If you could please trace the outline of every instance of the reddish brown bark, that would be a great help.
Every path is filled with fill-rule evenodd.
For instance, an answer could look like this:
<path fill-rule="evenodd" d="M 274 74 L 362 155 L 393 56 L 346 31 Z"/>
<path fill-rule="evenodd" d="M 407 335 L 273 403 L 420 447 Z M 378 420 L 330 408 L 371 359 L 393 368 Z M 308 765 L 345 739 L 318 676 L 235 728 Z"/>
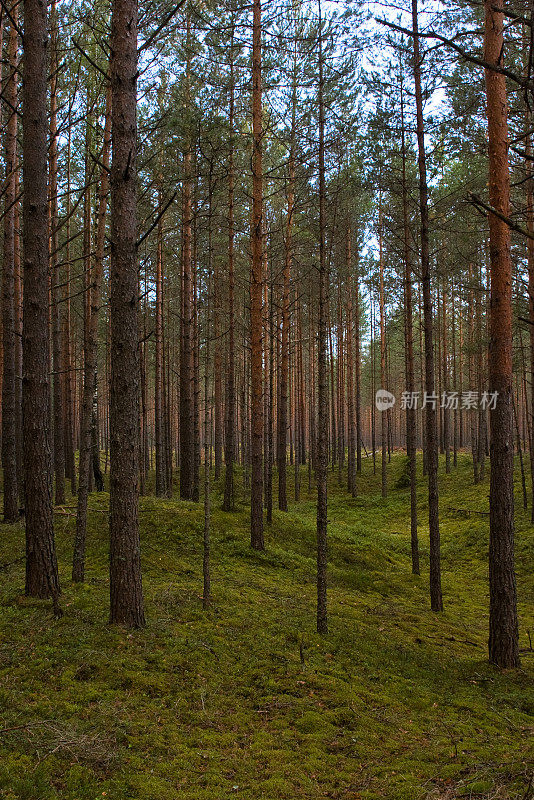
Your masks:
<path fill-rule="evenodd" d="M 20 202 L 17 198 L 14 209 L 14 261 L 15 339 L 15 410 L 17 475 L 19 498 L 24 498 L 24 465 L 23 442 L 22 395 L 23 356 L 22 351 L 23 319 L 23 298 L 20 229 Z M 15 195 L 18 199 L 20 193 L 20 186 L 19 167 L 17 163 L 15 182 Z"/>
<path fill-rule="evenodd" d="M 23 176 L 24 184 L 23 207 L 24 268 L 23 353 L 23 425 L 26 529 L 26 595 L 51 598 L 56 604 L 60 590 L 54 540 L 52 494 L 49 324 L 47 155 L 48 143 L 47 104 L 47 77 L 48 73 L 46 5 L 40 0 L 24 0 L 23 153 Z"/>
<path fill-rule="evenodd" d="M 234 185 L 235 181 L 234 168 L 234 115 L 235 93 L 234 64 L 234 20 L 232 16 L 232 23 L 230 53 L 229 120 L 228 186 L 228 351 L 227 355 L 228 361 L 226 388 L 225 430 L 225 482 L 224 489 L 223 510 L 231 512 L 234 508 L 234 470 L 236 427 L 235 349 L 235 282 L 234 259 Z"/>
<path fill-rule="evenodd" d="M 347 364 L 347 417 L 348 429 L 347 472 L 347 488 L 353 497 L 357 496 L 356 473 L 356 434 L 354 408 L 354 393 L 355 389 L 354 376 L 353 349 L 354 323 L 353 319 L 352 282 L 352 244 L 351 240 L 352 234 L 350 223 L 347 223 L 345 235 L 346 243 L 347 307 L 346 334 Z"/>
<path fill-rule="evenodd" d="M 263 525 L 263 428 L 264 424 L 263 401 L 262 329 L 263 251 L 263 184 L 262 161 L 262 98 L 261 75 L 261 0 L 254 0 L 253 5 L 252 89 L 252 125 L 253 129 L 252 180 L 253 186 L 251 231 L 250 308 L 251 384 L 251 445 L 250 449 L 251 467 L 251 546 L 255 549 L 264 550 Z"/>
<path fill-rule="evenodd" d="M 361 348 L 360 325 L 360 292 L 359 269 L 358 254 L 356 251 L 355 258 L 356 263 L 354 270 L 354 302 L 353 306 L 354 322 L 354 364 L 355 386 L 355 410 L 356 432 L 356 470 L 359 475 L 362 469 L 362 430 L 361 407 Z"/>
<path fill-rule="evenodd" d="M 411 255 L 407 180 L 406 171 L 406 154 L 404 114 L 404 97 L 401 92 L 401 124 L 402 146 L 402 195 L 403 217 L 404 272 L 405 328 L 405 367 L 406 391 L 411 396 L 415 391 L 415 378 L 413 340 L 413 311 Z M 420 574 L 420 567 L 418 537 L 417 497 L 416 483 L 417 479 L 416 468 L 416 410 L 410 402 L 406 410 L 406 446 L 409 463 L 410 485 L 411 553 L 413 574 Z"/>
<path fill-rule="evenodd" d="M 75 414 L 74 410 L 75 390 L 75 374 L 72 368 L 72 338 L 70 284 L 70 257 L 71 251 L 70 247 L 71 227 L 71 201 L 70 197 L 71 187 L 71 155 L 72 133 L 69 125 L 67 152 L 67 190 L 66 211 L 67 215 L 66 226 L 65 267 L 65 281 L 63 297 L 64 305 L 64 313 L 63 324 L 64 328 L 63 339 L 64 354 L 63 358 L 64 370 L 64 400 L 65 422 L 64 432 L 65 452 L 65 465 L 66 473 L 70 480 L 71 493 L 75 495 L 77 482 L 76 477 L 75 452 Z"/>
<path fill-rule="evenodd" d="M 111 336 L 110 424 L 110 598 L 111 602 L 110 621 L 132 627 L 141 627 L 145 623 L 142 592 L 138 511 L 139 491 L 139 386 L 138 273 L 136 248 L 137 230 L 136 199 L 136 139 L 137 129 L 136 106 L 137 64 L 137 0 L 114 0 L 112 9 L 110 70 L 112 97 L 112 129 L 113 151 L 111 171 L 111 261 L 110 284 Z"/>
<path fill-rule="evenodd" d="M 327 364 L 328 310 L 328 273 L 325 248 L 326 242 L 326 191 L 325 168 L 325 137 L 324 74 L 321 9 L 319 1 L 319 71 L 318 80 L 319 144 L 319 306 L 318 343 L 318 395 L 316 479 L 317 483 L 317 632 L 325 635 L 328 631 L 327 598 L 327 492 L 328 440 L 328 387 Z"/>
<path fill-rule="evenodd" d="M 534 323 L 534 171 L 532 167 L 532 135 L 530 131 L 532 115 L 528 113 L 526 122 L 527 134 L 525 143 L 526 157 L 526 168 L 528 173 L 527 190 L 527 202 L 526 213 L 527 229 L 531 235 L 527 240 L 528 287 L 529 309 L 529 316 L 531 323 Z M 531 480 L 532 503 L 531 512 L 531 522 L 534 522 L 534 426 L 532 417 L 534 413 L 534 324 L 529 324 L 529 337 L 530 409 L 529 425 L 530 429 L 529 444 L 529 453 Z"/>
<path fill-rule="evenodd" d="M 2 279 L 2 334 L 3 356 L 2 405 L 2 457 L 3 479 L 3 513 L 5 522 L 15 522 L 18 518 L 17 433 L 16 406 L 17 397 L 16 374 L 16 314 L 19 310 L 15 308 L 15 219 L 17 152 L 17 87 L 18 51 L 17 29 L 18 10 L 16 2 L 10 9 L 12 20 L 9 25 L 9 32 L 7 56 L 9 69 L 3 88 L 7 101 L 4 107 L 6 116 L 4 145 L 6 182 L 4 200 L 4 241 Z"/>
<path fill-rule="evenodd" d="M 190 131 L 187 130 L 185 150 L 183 160 L 182 211 L 182 297 L 180 371 L 180 498 L 192 500 L 193 496 L 194 462 L 194 411 L 193 382 L 194 364 L 192 256 L 192 148 L 190 138 Z M 189 94 L 190 66 L 190 16 L 188 12 L 186 21 L 187 29 L 187 38 L 186 95 L 187 113 L 189 113 L 190 98 Z"/>
<path fill-rule="evenodd" d="M 429 248 L 428 213 L 428 195 L 421 81 L 421 59 L 419 46 L 417 0 L 412 0 L 414 75 L 416 102 L 419 179 L 419 199 L 421 230 L 421 259 L 424 321 L 425 390 L 429 398 L 433 396 L 435 391 L 434 369 L 433 318 Z M 438 444 L 437 413 L 435 405 L 431 400 L 426 406 L 426 463 L 428 475 L 430 557 L 430 589 L 431 609 L 436 612 L 443 611 L 441 582 L 438 475 Z"/>
<path fill-rule="evenodd" d="M 106 92 L 106 103 L 104 137 L 101 159 L 102 167 L 101 171 L 97 217 L 94 267 L 89 282 L 89 305 L 87 310 L 84 346 L 84 360 L 83 391 L 80 426 L 79 473 L 76 526 L 73 561 L 72 580 L 79 582 L 84 581 L 85 559 L 85 549 L 87 526 L 87 506 L 89 487 L 89 478 L 91 466 L 93 418 L 93 405 L 96 388 L 97 358 L 98 352 L 98 326 L 103 270 L 107 204 L 109 184 L 109 165 L 111 142 L 111 86 Z"/>
<path fill-rule="evenodd" d="M 289 358 L 290 295 L 291 268 L 293 255 L 292 250 L 292 235 L 294 210 L 295 156 L 296 102 L 296 85 L 294 79 L 293 83 L 292 100 L 291 134 L 288 169 L 287 207 L 285 233 L 285 257 L 283 275 L 281 349 L 279 399 L 278 422 L 278 440 L 277 445 L 279 486 L 278 497 L 278 505 L 280 510 L 287 511 L 287 473 L 286 469 L 287 459 L 288 402 Z"/>
<path fill-rule="evenodd" d="M 163 353 L 163 222 L 162 215 L 158 219 L 157 232 L 156 255 L 156 292 L 155 325 L 155 393 L 154 400 L 155 434 L 156 487 L 156 496 L 162 497 L 168 495 L 167 476 L 168 478 L 166 443 L 166 431 L 164 407 L 164 376 Z M 158 206 L 161 213 L 161 189 L 158 193 Z"/>
<path fill-rule="evenodd" d="M 490 307 L 489 390 L 497 393 L 497 401 L 490 415 L 490 452 L 491 458 L 490 505 L 489 581 L 490 593 L 489 660 L 502 668 L 519 667 L 517 604 L 514 565 L 513 452 L 512 399 L 512 269 L 510 251 L 510 231 L 508 225 L 496 215 L 489 213 L 491 294 Z M 485 68 L 489 149 L 489 198 L 491 206 L 505 216 L 509 216 L 510 181 L 508 159 L 507 95 L 504 76 L 493 69 Z M 501 67 L 504 47 L 502 0 L 485 0 L 485 61 L 496 67 Z"/>
<path fill-rule="evenodd" d="M 58 132 L 57 113 L 58 109 L 57 90 L 57 73 L 58 69 L 57 46 L 58 31 L 57 8 L 55 0 L 52 0 L 50 11 L 51 41 L 50 78 L 50 143 L 49 188 L 50 210 L 50 267 L 52 286 L 51 296 L 53 376 L 53 455 L 55 479 L 55 503 L 60 505 L 65 503 L 65 468 L 63 390 L 64 374 L 62 356 L 60 304 L 61 296 L 61 283 L 58 246 Z"/>
<path fill-rule="evenodd" d="M 385 390 L 387 388 L 386 367 L 386 341 L 385 318 L 384 276 L 383 242 L 382 219 L 382 196 L 380 190 L 379 203 L 379 301 L 380 325 L 380 376 L 381 388 Z M 382 410 L 380 415 L 381 425 L 381 485 L 382 497 L 387 497 L 387 412 Z"/>

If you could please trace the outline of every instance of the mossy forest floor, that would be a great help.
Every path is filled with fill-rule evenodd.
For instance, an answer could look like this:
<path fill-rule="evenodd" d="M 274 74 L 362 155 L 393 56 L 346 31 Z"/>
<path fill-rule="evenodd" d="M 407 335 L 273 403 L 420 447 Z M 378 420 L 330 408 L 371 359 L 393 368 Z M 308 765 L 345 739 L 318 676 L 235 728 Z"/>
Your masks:
<path fill-rule="evenodd" d="M 69 580 L 74 518 L 60 513 L 56 518 L 64 616 L 54 621 L 49 604 L 23 597 L 23 526 L 1 527 L 0 549 L 0 797 L 4 800 L 124 800 L 324 799 L 533 798 L 534 653 L 524 653 L 522 670 L 503 673 L 487 664 L 487 516 L 449 511 L 450 507 L 487 511 L 488 481 L 474 488 L 468 454 L 460 454 L 457 471 L 440 477 L 444 614 L 430 613 L 428 597 L 428 546 L 424 479 L 419 480 L 422 577 L 410 574 L 408 491 L 402 487 L 405 458 L 398 453 L 389 466 L 390 497 L 381 499 L 379 470 L 365 459 L 359 499 L 350 499 L 332 474 L 329 501 L 329 635 L 321 639 L 315 632 L 315 494 L 308 495 L 305 475 L 302 500 L 286 514 L 275 511 L 272 526 L 266 529 L 266 553 L 251 552 L 248 543 L 246 496 L 240 493 L 236 514 L 220 511 L 220 486 L 213 486 L 212 547 L 213 606 L 205 612 L 200 604 L 203 506 L 174 500 L 141 499 L 144 582 L 148 627 L 133 633 L 108 626 L 107 515 L 91 512 L 86 584 L 74 586 Z M 534 638 L 534 530 L 521 506 L 518 482 L 516 547 L 521 648 L 529 648 L 528 629 Z M 109 496 L 91 495 L 92 509 L 107 509 Z"/>

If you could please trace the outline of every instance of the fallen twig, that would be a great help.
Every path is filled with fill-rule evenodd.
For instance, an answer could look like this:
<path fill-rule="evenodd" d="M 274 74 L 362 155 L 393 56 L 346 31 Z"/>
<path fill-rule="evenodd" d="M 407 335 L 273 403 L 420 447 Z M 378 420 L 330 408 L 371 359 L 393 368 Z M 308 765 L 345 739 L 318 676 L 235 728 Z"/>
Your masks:
<path fill-rule="evenodd" d="M 24 724 L 16 726 L 0 729 L 0 734 L 3 734 L 14 731 L 28 729 L 35 726 L 46 724 L 52 720 L 40 720 L 42 721 L 37 721 Z"/>
<path fill-rule="evenodd" d="M 456 513 L 469 514 L 476 514 L 484 516 L 489 516 L 489 511 L 481 511 L 473 509 L 456 508 L 452 507 L 448 507 L 447 511 Z"/>

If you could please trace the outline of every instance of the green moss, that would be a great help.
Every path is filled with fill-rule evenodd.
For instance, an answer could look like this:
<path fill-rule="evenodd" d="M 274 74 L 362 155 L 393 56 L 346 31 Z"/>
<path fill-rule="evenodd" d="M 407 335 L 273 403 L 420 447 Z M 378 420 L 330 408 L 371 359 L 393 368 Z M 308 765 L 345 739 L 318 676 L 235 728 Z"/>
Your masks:
<path fill-rule="evenodd" d="M 74 520 L 57 517 L 58 554 L 63 585 L 63 618 L 54 621 L 49 603 L 22 598 L 23 562 L 5 569 L 0 586 L 0 729 L 0 800 L 177 800 L 225 800 L 236 796 L 250 800 L 349 798 L 400 800 L 447 797 L 523 798 L 527 789 L 528 765 L 532 758 L 532 657 L 526 653 L 522 671 L 501 674 L 487 663 L 487 516 L 460 515 L 449 509 L 487 510 L 488 484 L 473 487 L 469 457 L 460 455 L 458 470 L 441 478 L 440 497 L 445 613 L 431 614 L 428 599 L 428 536 L 424 481 L 420 475 L 419 504 L 422 576 L 411 575 L 409 503 L 405 484 L 406 458 L 398 454 L 388 466 L 391 491 L 384 501 L 379 478 L 366 459 L 357 499 L 349 498 L 333 477 L 329 497 L 329 636 L 315 634 L 315 497 L 305 493 L 286 515 L 275 510 L 272 526 L 266 528 L 266 553 L 251 552 L 248 543 L 248 516 L 244 494 L 234 514 L 221 512 L 220 485 L 214 491 L 212 529 L 213 605 L 205 612 L 200 604 L 203 508 L 192 503 L 143 497 L 141 514 L 144 580 L 148 628 L 132 633 L 108 626 L 107 526 L 103 514 L 90 514 L 86 584 L 73 586 L 69 580 Z M 517 504 L 517 574 L 522 647 L 528 647 L 527 628 L 533 629 L 534 588 L 530 575 L 534 548 L 533 527 Z M 0 543 L 0 564 L 24 554 L 22 527 L 4 526 Z M 108 494 L 90 496 L 92 508 L 107 508 Z"/>
<path fill-rule="evenodd" d="M 466 796 L 469 797 L 486 797 L 492 788 L 494 782 L 486 780 L 476 780 L 469 783 L 464 787 L 459 787 L 459 795 L 462 797 Z"/>

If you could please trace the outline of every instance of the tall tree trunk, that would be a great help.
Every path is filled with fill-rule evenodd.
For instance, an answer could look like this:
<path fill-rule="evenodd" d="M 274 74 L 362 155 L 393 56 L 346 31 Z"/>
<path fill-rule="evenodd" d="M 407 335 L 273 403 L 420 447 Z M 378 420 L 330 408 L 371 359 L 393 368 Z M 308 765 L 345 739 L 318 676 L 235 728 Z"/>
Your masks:
<path fill-rule="evenodd" d="M 375 376 L 376 370 L 376 361 L 375 357 L 376 353 L 375 340 L 376 331 L 375 310 L 373 295 L 373 290 L 370 293 L 370 330 L 371 334 L 370 339 L 371 380 L 371 440 L 373 463 L 373 475 L 376 474 L 376 405 L 375 401 L 376 389 L 376 380 Z"/>
<path fill-rule="evenodd" d="M 286 472 L 287 454 L 289 353 L 290 299 L 290 284 L 293 253 L 292 248 L 292 238 L 294 206 L 296 113 L 296 62 L 294 57 L 293 66 L 291 112 L 291 134 L 288 167 L 287 211 L 285 231 L 285 258 L 283 275 L 282 311 L 281 356 L 279 398 L 280 404 L 278 412 L 278 439 L 277 448 L 279 485 L 278 500 L 279 510 L 288 511 L 287 498 L 287 476 Z"/>
<path fill-rule="evenodd" d="M 58 172 L 57 77 L 58 69 L 57 48 L 58 26 L 56 0 L 52 0 L 50 12 L 51 42 L 51 52 L 50 67 L 51 79 L 50 102 L 50 158 L 49 181 L 50 215 L 50 266 L 52 285 L 52 344 L 53 366 L 53 422 L 54 444 L 53 450 L 55 481 L 55 500 L 58 505 L 65 504 L 65 465 L 63 391 L 64 374 L 62 359 L 60 302 L 61 298 L 61 282 L 58 252 Z"/>
<path fill-rule="evenodd" d="M 338 281 L 338 303 L 337 334 L 336 338 L 337 342 L 337 409 L 338 427 L 337 431 L 338 435 L 337 460 L 338 468 L 338 485 L 342 486 L 342 474 L 344 466 L 345 456 L 345 354 L 344 356 L 345 347 L 343 321 L 343 311 L 341 297 L 341 281 Z"/>
<path fill-rule="evenodd" d="M 455 297 L 454 289 L 451 294 L 451 331 L 452 343 L 453 387 L 456 392 L 458 374 L 457 369 L 457 353 L 456 330 Z M 456 404 L 453 410 L 453 466 L 457 468 L 458 434 L 458 408 Z"/>
<path fill-rule="evenodd" d="M 98 379 L 97 372 L 95 369 L 94 386 L 95 386 L 93 396 L 91 420 L 91 449 L 92 471 L 94 482 L 94 487 L 97 492 L 103 492 L 105 489 L 104 480 L 101 468 L 100 457 L 100 433 L 99 414 L 98 391 Z"/>
<path fill-rule="evenodd" d="M 328 314 L 327 325 L 328 352 L 329 358 L 329 365 L 330 379 L 329 383 L 330 391 L 330 417 L 331 421 L 330 426 L 330 435 L 328 438 L 329 449 L 333 471 L 337 460 L 337 425 L 336 414 L 335 389 L 334 361 L 333 352 L 332 329 L 330 318 Z M 327 455 L 327 464 L 328 462 L 328 453 Z"/>
<path fill-rule="evenodd" d="M 385 390 L 387 385 L 386 370 L 386 341 L 385 318 L 384 277 L 383 249 L 382 238 L 382 197 L 380 188 L 379 205 L 379 301 L 380 323 L 380 373 L 381 389 Z M 381 410 L 381 448 L 382 452 L 381 463 L 381 489 L 383 498 L 387 497 L 387 411 Z"/>
<path fill-rule="evenodd" d="M 14 209 L 14 238 L 15 318 L 15 411 L 16 439 L 17 477 L 19 499 L 23 501 L 25 495 L 24 486 L 24 458 L 23 435 L 22 393 L 23 359 L 22 345 L 23 333 L 23 297 L 20 231 L 20 203 L 17 198 Z M 19 168 L 18 163 L 15 178 L 15 197 L 19 198 L 20 190 Z"/>
<path fill-rule="evenodd" d="M 408 194 L 406 170 L 406 158 L 404 108 L 404 97 L 401 93 L 402 168 L 402 188 L 404 265 L 405 269 L 404 282 L 405 317 L 405 367 L 406 389 L 409 397 L 415 397 L 415 379 L 413 341 L 413 313 L 412 278 Z M 417 493 L 416 484 L 417 480 L 416 463 L 416 412 L 413 402 L 408 402 L 406 409 L 406 436 L 407 456 L 409 461 L 410 491 L 411 548 L 412 570 L 413 574 L 420 575 L 419 545 L 418 540 Z"/>
<path fill-rule="evenodd" d="M 252 253 L 250 279 L 250 335 L 251 357 L 251 547 L 260 550 L 264 550 L 263 523 L 263 415 L 262 320 L 263 255 L 263 201 L 262 144 L 262 98 L 261 75 L 261 0 L 253 0 L 252 94 L 253 151 L 252 156 L 253 193 L 252 204 L 251 247 Z"/>
<path fill-rule="evenodd" d="M 354 406 L 354 380 L 353 357 L 353 335 L 352 278 L 352 260 L 351 241 L 352 233 L 350 223 L 348 220 L 345 231 L 346 265 L 347 314 L 346 333 L 347 367 L 347 412 L 348 434 L 347 467 L 347 490 L 354 498 L 356 495 L 356 468 Z"/>
<path fill-rule="evenodd" d="M 234 259 L 234 186 L 235 181 L 234 168 L 234 105 L 235 101 L 234 66 L 234 17 L 232 12 L 231 24 L 229 110 L 229 143 L 228 166 L 228 351 L 227 355 L 228 361 L 226 388 L 225 433 L 225 480 L 223 506 L 223 510 L 231 512 L 234 508 L 234 471 L 236 416 L 235 357 L 235 284 Z"/>
<path fill-rule="evenodd" d="M 460 307 L 458 316 L 459 320 L 459 340 L 458 344 L 459 348 L 458 360 L 459 384 L 459 396 L 461 397 L 463 392 L 464 368 L 463 358 L 464 338 L 464 332 L 462 316 L 462 309 L 461 296 L 459 299 Z M 460 450 L 463 449 L 465 436 L 464 431 L 464 416 L 462 407 L 460 406 L 458 416 L 459 429 L 458 434 L 458 446 Z"/>
<path fill-rule="evenodd" d="M 472 265 L 469 263 L 469 277 L 470 287 L 468 303 L 468 338 L 469 344 L 468 367 L 468 374 L 469 386 L 473 386 L 473 367 L 475 342 L 474 325 L 474 294 L 472 284 Z M 470 413 L 470 426 L 471 446 L 474 480 L 475 485 L 479 482 L 479 466 L 477 440 L 476 418 L 473 410 L 471 408 Z"/>
<path fill-rule="evenodd" d="M 141 572 L 138 507 L 139 499 L 139 365 L 138 272 L 136 248 L 137 230 L 136 199 L 136 137 L 137 129 L 136 106 L 137 64 L 137 0 L 113 0 L 111 27 L 111 52 L 110 67 L 112 98 L 112 128 L 113 150 L 111 173 L 111 261 L 110 284 L 111 334 L 110 429 L 111 448 L 110 477 L 110 621 L 132 627 L 141 627 L 145 624 Z"/>
<path fill-rule="evenodd" d="M 528 113 L 526 123 L 527 133 L 525 145 L 526 155 L 526 168 L 528 173 L 527 190 L 527 205 L 526 212 L 527 228 L 531 236 L 527 241 L 528 287 L 530 325 L 529 326 L 529 360 L 530 382 L 530 419 L 529 456 L 530 463 L 532 500 L 531 513 L 531 522 L 534 523 L 534 400 L 534 237 L 534 199 L 534 172 L 532 162 L 532 136 L 530 129 L 532 122 L 532 115 Z"/>
<path fill-rule="evenodd" d="M 428 195 L 421 81 L 421 60 L 419 44 L 417 0 L 412 0 L 414 75 L 415 88 L 418 152 L 421 235 L 421 259 L 424 319 L 425 389 L 428 399 L 435 393 L 434 372 L 433 318 L 430 267 L 428 221 Z M 441 581 L 439 512 L 438 473 L 438 439 L 436 405 L 431 401 L 426 404 L 426 459 L 428 475 L 430 559 L 430 589 L 431 609 L 436 612 L 443 611 Z"/>
<path fill-rule="evenodd" d="M 199 347 L 200 343 L 199 336 L 198 305 L 197 260 L 196 256 L 197 242 L 197 227 L 195 222 L 193 270 L 193 448 L 194 452 L 193 475 L 193 491 L 192 498 L 194 502 L 200 502 L 200 468 L 201 454 L 200 431 L 200 403 L 201 395 L 200 378 Z M 194 216 L 196 221 L 196 206 Z"/>
<path fill-rule="evenodd" d="M 319 0 L 319 67 L 318 100 L 319 128 L 319 306 L 318 343 L 318 382 L 317 453 L 316 478 L 317 484 L 317 632 L 325 635 L 328 631 L 327 602 L 327 478 L 328 456 L 328 389 L 327 366 L 328 310 L 328 274 L 325 249 L 326 225 L 325 140 L 324 74 L 321 5 Z"/>
<path fill-rule="evenodd" d="M 354 342 L 354 362 L 355 384 L 355 408 L 356 430 L 356 472 L 361 475 L 362 467 L 362 431 L 361 408 L 361 348 L 360 325 L 360 294 L 359 271 L 359 263 L 358 254 L 356 254 L 356 263 L 354 273 L 354 333 L 355 337 Z M 356 481 L 354 485 L 356 488 Z"/>
<path fill-rule="evenodd" d="M 490 312 L 489 391 L 496 393 L 496 402 L 490 416 L 490 450 L 491 454 L 490 501 L 489 583 L 490 593 L 489 652 L 490 661 L 505 669 L 519 666 L 517 605 L 514 565 L 513 456 L 513 440 L 511 399 L 512 385 L 512 269 L 510 251 L 510 232 L 507 224 L 495 215 L 489 213 L 491 295 Z M 505 77 L 494 69 L 485 68 L 489 149 L 489 198 L 491 206 L 506 217 L 509 213 L 510 179 L 509 175 L 507 105 Z M 491 66 L 501 67 L 504 47 L 502 0 L 485 0 L 485 22 L 484 33 L 485 59 Z"/>
<path fill-rule="evenodd" d="M 447 404 L 447 399 L 449 388 L 449 358 L 448 341 L 447 318 L 447 303 L 448 297 L 446 284 L 442 293 L 442 316 L 443 338 L 442 356 L 443 372 L 443 378 L 442 393 L 440 393 L 440 398 L 444 396 L 445 402 L 441 404 L 443 407 L 443 437 L 445 457 L 446 474 L 450 474 L 450 410 Z"/>
<path fill-rule="evenodd" d="M 171 356 L 170 343 L 167 341 L 167 375 L 164 384 L 165 417 L 166 425 L 165 441 L 166 447 L 166 463 L 167 475 L 166 479 L 167 491 L 167 497 L 172 498 L 173 474 L 173 448 L 172 444 L 173 440 L 173 387 L 171 367 L 171 363 L 174 364 L 174 340 L 173 343 L 173 354 L 171 362 Z M 167 318 L 169 318 L 169 301 L 167 298 Z"/>
<path fill-rule="evenodd" d="M 26 534 L 26 595 L 50 598 L 57 605 L 60 589 L 54 539 L 52 493 L 49 324 L 48 253 L 47 142 L 48 136 L 47 113 L 47 78 L 48 74 L 46 5 L 36 0 L 24 0 L 23 149 L 24 190 L 23 199 L 24 283 L 23 338 L 23 422 Z"/>
<path fill-rule="evenodd" d="M 274 323 L 273 277 L 272 272 L 272 262 L 270 262 L 269 295 L 268 334 L 269 349 L 268 366 L 269 371 L 268 394 L 268 400 L 266 410 L 266 427 L 267 429 L 266 454 L 265 497 L 266 519 L 268 524 L 272 524 L 273 496 L 273 474 L 274 452 Z"/>
<path fill-rule="evenodd" d="M 213 303 L 214 307 L 213 322 L 214 352 L 214 431 L 215 481 L 219 480 L 221 473 L 223 454 L 224 427 L 223 420 L 223 359 L 220 329 L 220 320 L 222 309 L 221 296 L 222 292 L 221 277 L 219 271 L 219 258 L 215 259 Z M 212 193 L 213 189 L 211 173 L 213 169 L 213 161 L 210 161 L 210 180 L 209 185 L 210 199 L 210 227 L 211 225 Z M 211 238 L 211 226 L 209 233 Z"/>
<path fill-rule="evenodd" d="M 302 329 L 302 314 L 301 305 L 298 297 L 297 288 L 295 286 L 295 311 L 297 324 L 296 337 L 296 404 L 296 413 L 298 422 L 297 426 L 298 430 L 298 444 L 295 461 L 295 469 L 294 498 L 297 503 L 300 499 L 300 490 L 301 484 L 300 477 L 300 465 L 306 463 L 306 446 L 305 437 L 306 431 L 304 391 L 303 358 Z"/>
<path fill-rule="evenodd" d="M 183 191 L 182 246 L 182 301 L 180 379 L 180 498 L 191 500 L 193 496 L 194 462 L 194 430 L 193 383 L 194 355 L 192 287 L 192 173 L 191 131 L 187 131 L 187 139 L 183 162 Z M 188 11 L 187 18 L 187 44 L 186 95 L 187 113 L 189 114 L 190 99 L 189 92 L 190 68 L 190 16 Z"/>
<path fill-rule="evenodd" d="M 147 309 L 148 277 L 145 271 L 144 291 L 143 298 L 143 336 L 140 348 L 140 443 L 139 447 L 140 459 L 140 495 L 143 496 L 146 492 L 147 465 L 149 444 L 148 443 L 148 417 L 147 370 Z"/>
<path fill-rule="evenodd" d="M 203 478 L 204 500 L 203 554 L 203 608 L 207 610 L 211 601 L 211 571 L 210 567 L 211 547 L 210 539 L 211 531 L 210 466 L 210 452 L 211 448 L 210 433 L 212 429 L 211 420 L 209 391 L 210 345 L 210 333 L 211 293 L 213 289 L 212 281 L 213 263 L 212 236 L 212 177 L 210 168 L 209 200 L 208 257 L 208 282 L 206 320 L 205 351 L 204 382 L 204 474 Z M 215 310 L 215 317 L 218 311 L 218 303 Z M 215 282 L 216 290 L 218 289 L 217 281 Z"/>
<path fill-rule="evenodd" d="M 3 369 L 2 392 L 2 435 L 3 499 L 3 510 L 4 522 L 11 523 L 18 520 L 17 432 L 16 417 L 17 396 L 16 353 L 16 315 L 19 311 L 15 307 L 15 219 L 17 152 L 17 91 L 18 47 L 17 32 L 18 8 L 15 2 L 10 11 L 12 18 L 9 28 L 8 49 L 7 54 L 9 69 L 3 89 L 6 95 L 5 116 L 5 164 L 6 182 L 4 200 L 4 240 L 2 282 L 2 317 Z"/>
<path fill-rule="evenodd" d="M 89 306 L 86 318 L 86 326 L 84 348 L 84 376 L 81 421 L 79 463 L 79 479 L 76 522 L 72 575 L 72 581 L 80 582 L 84 581 L 85 559 L 85 549 L 87 529 L 87 508 L 92 449 L 93 403 L 97 385 L 98 325 L 104 257 L 107 200 L 109 184 L 109 166 L 111 142 L 111 86 L 106 92 L 106 104 L 104 138 L 101 159 L 102 167 L 100 179 L 94 269 L 89 284 Z"/>
<path fill-rule="evenodd" d="M 63 298 L 64 306 L 64 332 L 63 336 L 64 354 L 63 362 L 65 371 L 64 382 L 65 397 L 64 401 L 65 419 L 65 457 L 66 473 L 70 480 L 71 493 L 76 495 L 76 484 L 75 445 L 74 441 L 75 435 L 75 416 L 74 412 L 75 380 L 75 373 L 72 367 L 72 338 L 70 284 L 71 266 L 70 262 L 71 254 L 70 244 L 71 234 L 71 157 L 72 131 L 69 118 L 69 125 L 67 149 L 67 181 L 66 218 L 65 273 L 65 281 Z"/>
<path fill-rule="evenodd" d="M 155 327 L 155 403 L 154 407 L 155 421 L 156 478 L 156 496 L 163 497 L 167 494 L 166 441 L 165 433 L 164 404 L 163 400 L 164 392 L 163 343 L 163 238 L 162 217 L 160 216 L 157 227 L 156 278 L 156 304 Z M 161 213 L 162 198 L 160 189 L 158 195 L 158 205 Z"/>
<path fill-rule="evenodd" d="M 476 298 L 477 352 L 477 359 L 476 363 L 477 371 L 477 383 L 478 397 L 481 398 L 484 387 L 483 366 L 483 351 L 484 345 L 482 331 L 482 308 L 481 297 L 483 290 L 482 276 L 480 268 Z M 479 467 L 479 480 L 483 481 L 485 477 L 486 431 L 486 411 L 480 402 L 479 404 L 478 417 L 478 446 L 477 459 Z"/>

